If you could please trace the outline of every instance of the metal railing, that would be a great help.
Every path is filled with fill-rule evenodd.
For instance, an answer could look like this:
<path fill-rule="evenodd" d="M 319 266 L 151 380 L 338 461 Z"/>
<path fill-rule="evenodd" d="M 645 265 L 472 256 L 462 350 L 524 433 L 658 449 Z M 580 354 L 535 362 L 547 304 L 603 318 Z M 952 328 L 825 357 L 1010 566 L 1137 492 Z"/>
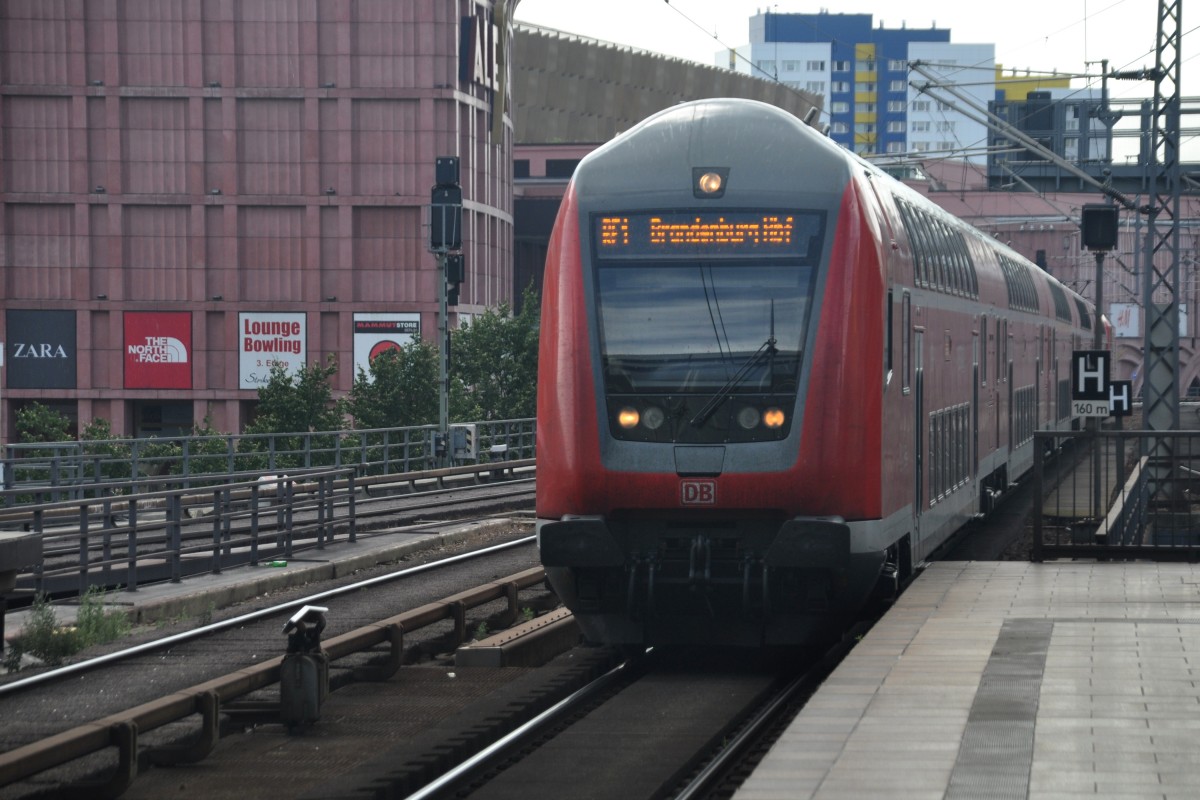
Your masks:
<path fill-rule="evenodd" d="M 363 475 L 361 467 L 300 471 L 279 475 L 233 473 L 208 486 L 187 485 L 181 478 L 88 484 L 89 497 L 53 502 L 0 505 L 0 568 L 20 594 L 82 594 L 95 586 L 136 591 L 139 585 L 242 566 L 292 558 L 294 550 L 321 549 L 343 534 L 353 544 L 359 527 L 371 527 L 377 518 L 396 514 L 396 496 L 454 488 L 493 486 L 500 482 L 528 482 L 535 475 L 535 459 L 497 460 L 409 472 Z M 19 489 L 0 491 L 1 500 L 24 491 Z M 515 490 L 500 493 L 508 506 Z M 0 631 L 4 610 L 0 604 Z"/>
<path fill-rule="evenodd" d="M 1108 430 L 1097 432 L 1039 432 L 1035 434 L 1034 493 L 1032 559 L 1078 558 L 1200 561 L 1200 430 L 1180 431 Z M 1046 454 L 1059 451 L 1060 457 L 1048 464 Z"/>
<path fill-rule="evenodd" d="M 129 482 L 94 484 L 98 497 L 21 506 L 0 512 L 0 524 L 25 530 L 40 540 L 40 559 L 32 564 L 6 565 L 17 570 L 17 585 L 39 594 L 84 593 L 94 585 L 109 587 L 120 585 L 129 592 L 150 581 L 180 581 L 184 576 L 206 573 L 216 574 L 234 566 L 290 558 L 298 546 L 322 549 L 343 531 L 350 542 L 356 541 L 356 468 L 345 467 L 332 470 L 317 470 L 268 479 L 246 477 L 206 489 L 178 486 L 153 491 Z"/>
<path fill-rule="evenodd" d="M 160 479 L 180 482 L 184 487 L 213 485 L 227 481 L 228 476 L 281 473 L 325 468 L 358 467 L 362 476 L 376 476 L 432 469 L 441 465 L 435 446 L 436 425 L 395 428 L 315 432 L 101 440 L 6 445 L 0 467 L 0 489 L 22 490 L 0 494 L 0 504 L 51 502 L 100 496 L 99 484 L 140 479 Z M 451 458 L 451 465 L 534 458 L 537 422 L 530 418 L 470 423 L 475 436 L 471 457 Z"/>

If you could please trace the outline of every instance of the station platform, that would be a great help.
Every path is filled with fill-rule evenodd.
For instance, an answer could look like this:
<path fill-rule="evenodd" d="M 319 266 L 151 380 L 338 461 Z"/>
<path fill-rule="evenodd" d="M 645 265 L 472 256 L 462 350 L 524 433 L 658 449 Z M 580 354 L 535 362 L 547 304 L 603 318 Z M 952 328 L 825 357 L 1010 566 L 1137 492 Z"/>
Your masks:
<path fill-rule="evenodd" d="M 940 562 L 929 566 L 829 677 L 735 796 L 736 800 L 887 798 L 891 800 L 1059 798 L 1195 798 L 1200 788 L 1200 566 L 1173 563 L 1060 561 L 1040 564 L 1020 562 Z"/>

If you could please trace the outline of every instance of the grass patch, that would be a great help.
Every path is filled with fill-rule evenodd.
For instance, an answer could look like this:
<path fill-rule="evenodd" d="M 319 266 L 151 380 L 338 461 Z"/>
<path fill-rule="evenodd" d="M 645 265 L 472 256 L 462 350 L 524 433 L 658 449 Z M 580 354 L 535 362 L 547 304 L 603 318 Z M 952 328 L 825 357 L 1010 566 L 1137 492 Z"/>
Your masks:
<path fill-rule="evenodd" d="M 109 613 L 104 610 L 105 591 L 93 586 L 82 596 L 75 626 L 59 624 L 54 608 L 43 594 L 35 598 L 29 621 L 21 635 L 15 638 L 5 650 L 3 665 L 9 673 L 19 670 L 22 656 L 28 654 L 51 666 L 61 665 L 67 658 L 91 646 L 112 641 L 126 634 L 131 628 L 128 617 L 123 613 Z"/>

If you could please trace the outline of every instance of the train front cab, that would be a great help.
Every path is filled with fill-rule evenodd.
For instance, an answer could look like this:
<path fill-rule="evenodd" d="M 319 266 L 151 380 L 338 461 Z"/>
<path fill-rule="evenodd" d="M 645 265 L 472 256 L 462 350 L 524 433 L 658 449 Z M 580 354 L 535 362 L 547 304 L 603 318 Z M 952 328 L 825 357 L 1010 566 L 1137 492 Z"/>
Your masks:
<path fill-rule="evenodd" d="M 885 297 L 879 243 L 861 207 L 861 192 L 841 151 L 808 129 L 797 136 L 793 117 L 778 150 L 809 148 L 789 164 L 735 162 L 729 195 L 738 202 L 705 208 L 687 191 L 663 205 L 680 212 L 627 210 L 592 191 L 592 176 L 613 174 L 620 150 L 614 147 L 607 168 L 585 161 L 564 201 L 548 256 L 539 383 L 539 544 L 550 581 L 591 640 L 618 643 L 795 644 L 838 629 L 874 589 L 892 544 L 879 523 L 881 408 Z M 787 251 L 711 250 L 711 234 L 717 225 L 789 226 Z M 682 244 L 672 253 L 639 251 L 640 235 L 670 225 Z M 817 186 L 821 191 L 763 194 L 759 200 L 733 194 L 734 187 Z M 663 161 L 702 148 L 666 144 Z M 700 172 L 689 162 L 677 174 Z"/>

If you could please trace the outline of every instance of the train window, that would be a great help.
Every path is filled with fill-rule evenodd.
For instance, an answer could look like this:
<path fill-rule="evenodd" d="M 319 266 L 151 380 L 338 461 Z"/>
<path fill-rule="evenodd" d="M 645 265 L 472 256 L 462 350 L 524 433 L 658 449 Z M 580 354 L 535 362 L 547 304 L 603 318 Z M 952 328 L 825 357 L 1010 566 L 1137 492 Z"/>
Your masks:
<path fill-rule="evenodd" d="M 1071 314 L 1067 298 L 1063 287 L 1057 283 L 1049 280 L 1047 283 L 1054 301 L 1056 317 L 1060 320 L 1067 321 L 1071 321 Z"/>
<path fill-rule="evenodd" d="M 1026 265 L 1013 259 L 1007 255 L 1000 253 L 998 258 L 1006 283 L 1010 308 L 1037 313 L 1040 307 L 1035 286 L 1029 270 Z"/>
<path fill-rule="evenodd" d="M 969 262 L 965 259 L 962 244 L 962 236 L 960 232 L 952 229 L 949 233 L 951 255 L 955 262 L 960 276 L 960 281 L 963 294 L 970 297 L 976 296 L 971 284 L 971 270 Z"/>
<path fill-rule="evenodd" d="M 918 213 L 914 213 L 914 229 L 921 246 L 925 286 L 930 287 L 936 286 L 937 281 L 936 264 L 934 258 L 934 249 L 922 216 Z"/>
<path fill-rule="evenodd" d="M 812 291 L 815 268 L 797 263 L 752 264 L 739 260 L 730 263 L 661 261 L 599 261 L 597 280 L 601 357 L 606 387 L 612 393 L 711 394 L 727 386 L 736 374 L 741 376 L 732 392 L 795 392 Z"/>
<path fill-rule="evenodd" d="M 905 201 L 896 197 L 896 202 L 901 214 L 902 223 L 908 239 L 913 260 L 914 274 L 914 282 L 919 286 L 924 286 L 926 282 L 925 252 L 921 242 L 918 238 L 913 220 L 913 208 Z"/>
<path fill-rule="evenodd" d="M 1085 329 L 1091 329 L 1091 322 L 1089 313 L 1085 303 L 1081 298 L 1075 297 L 1075 302 L 1078 312 L 1081 326 Z"/>
<path fill-rule="evenodd" d="M 957 263 L 953 256 L 949 227 L 941 220 L 935 220 L 934 223 L 938 232 L 939 252 L 945 269 L 947 290 L 955 294 L 962 294 L 962 287 Z"/>
<path fill-rule="evenodd" d="M 997 367 L 997 372 L 996 379 L 998 384 L 1005 380 L 1008 360 L 1008 319 L 1002 321 L 997 319 L 997 331 L 998 343 L 996 363 Z"/>
<path fill-rule="evenodd" d="M 986 385 L 987 381 L 988 355 L 988 319 L 986 315 L 981 315 L 980 320 L 980 362 L 979 377 L 981 385 Z"/>
<path fill-rule="evenodd" d="M 954 246 L 958 257 L 963 266 L 967 281 L 967 294 L 973 298 L 978 298 L 978 287 L 976 270 L 966 240 L 961 231 L 956 231 L 954 235 Z"/>
<path fill-rule="evenodd" d="M 962 233 L 949 223 L 899 198 L 895 198 L 910 245 L 914 266 L 914 280 L 917 286 L 936 289 L 948 293 L 973 297 L 978 297 L 978 287 L 974 264 Z"/>
<path fill-rule="evenodd" d="M 947 283 L 941 245 L 934 221 L 928 214 L 923 213 L 921 216 L 922 224 L 926 232 L 926 236 L 930 249 L 930 258 L 932 263 L 933 273 L 931 281 L 935 287 L 944 291 Z"/>
<path fill-rule="evenodd" d="M 948 285 L 944 255 L 944 250 L 936 226 L 936 221 L 927 215 L 923 215 L 923 222 L 928 233 L 927 238 L 931 245 L 931 255 L 934 266 L 934 275 L 933 282 L 935 286 L 944 291 Z"/>
<path fill-rule="evenodd" d="M 963 236 L 961 232 L 955 232 L 954 243 L 957 255 L 963 265 L 964 273 L 966 277 L 966 290 L 968 295 L 974 298 L 978 298 L 977 280 L 975 269 Z"/>
<path fill-rule="evenodd" d="M 894 295 L 893 290 L 889 289 L 886 303 L 887 313 L 885 340 L 885 387 L 890 383 L 893 367 L 893 338 L 894 310 Z"/>

